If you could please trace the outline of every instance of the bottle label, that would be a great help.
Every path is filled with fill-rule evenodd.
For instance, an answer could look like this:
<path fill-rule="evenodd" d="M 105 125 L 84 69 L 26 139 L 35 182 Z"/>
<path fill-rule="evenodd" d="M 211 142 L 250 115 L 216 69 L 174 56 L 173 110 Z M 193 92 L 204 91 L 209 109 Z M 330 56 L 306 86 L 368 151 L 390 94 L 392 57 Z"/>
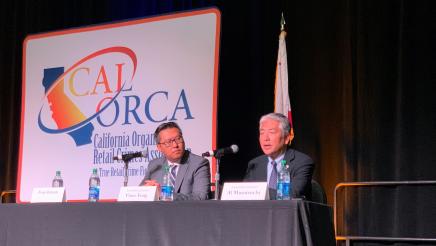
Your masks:
<path fill-rule="evenodd" d="M 290 198 L 290 183 L 286 182 L 278 182 L 277 187 L 277 200 L 289 200 Z"/>
<path fill-rule="evenodd" d="M 100 190 L 98 186 L 91 186 L 89 189 L 89 201 L 98 201 L 99 199 L 99 192 Z"/>
<path fill-rule="evenodd" d="M 161 200 L 166 201 L 172 201 L 173 199 L 173 189 L 175 189 L 171 186 L 162 186 L 161 189 Z"/>
<path fill-rule="evenodd" d="M 61 179 L 54 179 L 52 183 L 52 187 L 63 187 L 63 180 Z"/>

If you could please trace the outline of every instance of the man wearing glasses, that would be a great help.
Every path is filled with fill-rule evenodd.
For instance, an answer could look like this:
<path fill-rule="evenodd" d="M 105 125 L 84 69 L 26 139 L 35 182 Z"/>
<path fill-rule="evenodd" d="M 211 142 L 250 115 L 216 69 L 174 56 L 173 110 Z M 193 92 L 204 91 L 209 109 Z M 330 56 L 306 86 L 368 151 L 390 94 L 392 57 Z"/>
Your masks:
<path fill-rule="evenodd" d="M 157 149 L 163 154 L 163 157 L 150 161 L 144 178 L 140 185 L 158 185 L 162 183 L 163 169 L 165 165 L 169 165 L 171 171 L 174 176 L 174 200 L 207 200 L 210 189 L 210 174 L 209 161 L 186 150 L 182 132 L 179 126 L 174 122 L 167 122 L 158 126 L 154 134 L 157 145 Z"/>

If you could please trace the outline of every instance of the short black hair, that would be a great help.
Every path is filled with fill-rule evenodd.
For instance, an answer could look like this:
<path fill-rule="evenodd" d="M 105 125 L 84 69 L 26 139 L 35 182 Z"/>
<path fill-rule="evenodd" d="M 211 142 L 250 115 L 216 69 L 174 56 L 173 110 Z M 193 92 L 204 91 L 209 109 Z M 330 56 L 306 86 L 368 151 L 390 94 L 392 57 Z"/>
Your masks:
<path fill-rule="evenodd" d="M 178 124 L 174 122 L 166 122 L 161 124 L 155 129 L 154 136 L 156 143 L 159 143 L 159 133 L 164 130 L 166 129 L 173 128 L 177 128 L 182 136 L 182 131 Z"/>

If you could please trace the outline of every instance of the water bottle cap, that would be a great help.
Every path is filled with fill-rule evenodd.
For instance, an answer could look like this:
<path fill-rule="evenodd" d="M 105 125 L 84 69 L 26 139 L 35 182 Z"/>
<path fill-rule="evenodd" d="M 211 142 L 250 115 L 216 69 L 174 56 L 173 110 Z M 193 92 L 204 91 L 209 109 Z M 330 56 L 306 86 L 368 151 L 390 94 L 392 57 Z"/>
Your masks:
<path fill-rule="evenodd" d="M 93 168 L 93 174 L 97 174 L 97 168 Z"/>
<path fill-rule="evenodd" d="M 60 176 L 61 172 L 62 171 L 57 170 L 59 171 L 56 171 L 56 175 L 59 176 Z"/>

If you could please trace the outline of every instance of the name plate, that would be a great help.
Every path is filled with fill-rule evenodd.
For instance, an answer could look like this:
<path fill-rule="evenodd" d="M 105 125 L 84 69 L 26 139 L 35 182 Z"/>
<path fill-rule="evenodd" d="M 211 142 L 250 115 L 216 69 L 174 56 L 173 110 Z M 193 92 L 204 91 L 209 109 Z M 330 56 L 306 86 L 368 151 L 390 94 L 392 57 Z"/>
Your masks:
<path fill-rule="evenodd" d="M 35 188 L 32 190 L 31 203 L 60 203 L 65 201 L 65 188 L 63 187 L 58 187 L 54 188 L 50 187 L 45 187 L 43 188 Z"/>
<path fill-rule="evenodd" d="M 267 182 L 240 182 L 236 183 L 225 183 L 222 191 L 221 200 L 269 200 L 269 195 L 267 187 Z"/>
<path fill-rule="evenodd" d="M 158 200 L 158 196 L 157 187 L 155 186 L 130 186 L 126 187 L 121 187 L 120 190 L 118 197 L 118 201 L 156 201 Z"/>

